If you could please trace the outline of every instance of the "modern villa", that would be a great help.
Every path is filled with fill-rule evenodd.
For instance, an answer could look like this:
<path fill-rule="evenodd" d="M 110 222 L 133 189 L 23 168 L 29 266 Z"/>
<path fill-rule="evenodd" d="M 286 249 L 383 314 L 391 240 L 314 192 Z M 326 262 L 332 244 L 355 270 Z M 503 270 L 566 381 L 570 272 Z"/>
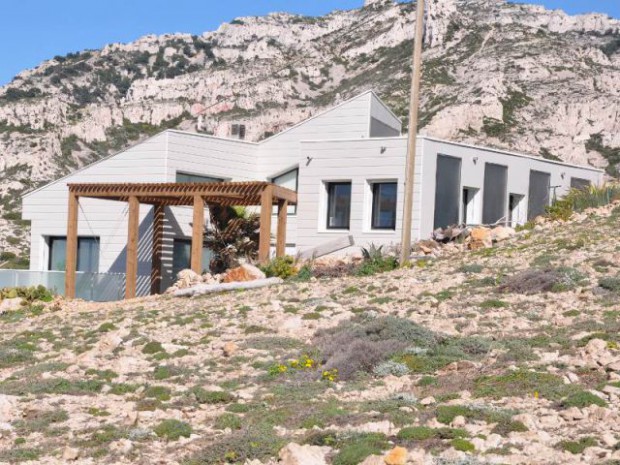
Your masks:
<path fill-rule="evenodd" d="M 67 251 L 67 229 L 70 204 L 69 185 L 101 183 L 217 183 L 249 181 L 265 181 L 297 192 L 297 204 L 287 206 L 286 253 L 294 255 L 334 241 L 349 239 L 351 246 L 335 253 L 349 253 L 369 244 L 398 244 L 401 234 L 407 138 L 401 135 L 401 122 L 371 90 L 258 143 L 241 140 L 245 128 L 237 126 L 232 131 L 237 138 L 226 139 L 195 133 L 167 130 L 118 154 L 113 155 L 23 196 L 23 218 L 32 221 L 30 268 L 36 272 L 65 271 Z M 418 141 L 414 189 L 413 238 L 427 239 L 435 228 L 456 224 L 522 224 L 542 213 L 555 195 L 560 197 L 572 189 L 603 182 L 603 171 L 590 167 L 578 166 L 526 155 L 456 143 L 421 136 Z M 128 203 L 98 198 L 80 198 L 77 225 L 77 272 L 122 275 L 126 272 L 128 239 Z M 178 270 L 190 267 L 192 238 L 196 210 L 183 206 L 168 205 L 163 208 L 162 257 L 155 265 L 161 278 L 158 291 L 163 291 L 172 284 Z M 151 290 L 154 206 L 142 203 L 138 205 L 139 239 L 137 246 L 137 295 L 147 295 Z M 277 229 L 278 213 L 274 208 L 272 232 Z M 203 250 L 203 266 L 207 268 L 209 251 Z"/>

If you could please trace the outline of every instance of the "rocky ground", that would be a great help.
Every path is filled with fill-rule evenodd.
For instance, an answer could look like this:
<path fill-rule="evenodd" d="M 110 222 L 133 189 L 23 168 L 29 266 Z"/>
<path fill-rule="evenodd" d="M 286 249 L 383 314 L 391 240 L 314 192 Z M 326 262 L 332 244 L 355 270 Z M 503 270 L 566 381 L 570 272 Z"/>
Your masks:
<path fill-rule="evenodd" d="M 32 306 L 0 315 L 0 463 L 99 463 L 178 464 L 261 463 L 354 465 L 365 460 L 364 464 L 620 464 L 620 313 L 617 304 L 620 293 L 620 244 L 616 234 L 620 208 L 607 208 L 565 224 L 548 224 L 525 231 L 493 248 L 451 253 L 433 260 L 421 260 L 409 269 L 371 276 L 288 282 L 272 288 L 187 299 L 161 297 L 106 304 L 75 302 Z"/>

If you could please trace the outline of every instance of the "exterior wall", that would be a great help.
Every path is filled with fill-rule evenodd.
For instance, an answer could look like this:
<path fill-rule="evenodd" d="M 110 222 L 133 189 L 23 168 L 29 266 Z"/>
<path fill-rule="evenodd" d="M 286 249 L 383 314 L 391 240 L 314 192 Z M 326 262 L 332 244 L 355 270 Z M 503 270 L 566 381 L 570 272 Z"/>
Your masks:
<path fill-rule="evenodd" d="M 32 220 L 31 239 L 31 269 L 43 271 L 48 269 L 48 247 L 46 243 L 46 236 L 66 236 L 67 230 L 68 193 L 67 183 L 124 182 L 166 182 L 166 151 L 167 133 L 162 133 L 119 154 L 107 158 L 24 196 L 22 218 Z M 127 207 L 125 203 L 93 199 L 80 199 L 78 230 L 78 236 L 96 236 L 100 238 L 99 272 L 124 273 L 127 238 Z M 152 221 L 151 206 L 141 205 L 140 213 L 139 275 L 149 276 L 151 267 L 150 260 Z M 140 291 L 148 287 L 148 281 L 140 279 Z"/>
<path fill-rule="evenodd" d="M 576 177 L 590 180 L 595 186 L 603 181 L 603 171 L 593 168 L 576 166 L 547 160 L 537 157 L 531 157 L 488 148 L 481 148 L 423 137 L 424 176 L 423 189 L 424 206 L 422 216 L 421 237 L 426 238 L 432 234 L 434 222 L 436 161 L 437 155 L 447 155 L 462 159 L 461 188 L 470 187 L 479 189 L 477 210 L 474 218 L 480 223 L 484 180 L 485 164 L 488 162 L 508 166 L 508 188 L 507 203 L 510 193 L 525 196 L 519 209 L 527 215 L 530 170 L 546 172 L 551 174 L 551 186 L 559 186 L 556 192 L 558 197 L 565 195 L 570 189 L 571 178 Z M 522 214 L 519 222 L 524 223 L 526 219 Z"/>
<path fill-rule="evenodd" d="M 376 245 L 394 245 L 400 242 L 401 236 L 405 174 L 404 170 L 407 146 L 407 140 L 403 138 L 375 138 L 362 140 L 307 141 L 302 143 L 302 158 L 311 157 L 311 162 L 300 167 L 298 222 L 298 250 L 303 251 L 338 238 L 353 235 L 356 247 L 365 247 L 372 243 Z M 371 230 L 372 195 L 370 185 L 374 181 L 394 181 L 398 183 L 397 202 L 396 230 Z M 352 185 L 352 198 L 349 230 L 331 230 L 326 228 L 327 216 L 327 197 L 325 182 L 350 181 Z M 426 203 L 421 190 L 421 182 L 424 176 L 421 156 L 417 160 L 414 190 L 415 195 L 413 237 L 419 237 L 421 206 Z"/>
<path fill-rule="evenodd" d="M 243 181 L 256 180 L 258 161 L 258 145 L 233 139 L 223 139 L 204 135 L 172 131 L 168 131 L 168 138 L 166 168 L 166 182 L 175 182 L 177 171 L 193 174 L 209 176 L 234 181 Z M 174 282 L 172 266 L 172 258 L 173 242 L 175 238 L 191 239 L 192 233 L 193 211 L 192 207 L 174 207 L 166 209 L 166 224 L 164 236 L 162 263 L 162 275 L 163 287 L 166 288 Z M 208 264 L 203 264 L 204 269 L 208 269 Z"/>

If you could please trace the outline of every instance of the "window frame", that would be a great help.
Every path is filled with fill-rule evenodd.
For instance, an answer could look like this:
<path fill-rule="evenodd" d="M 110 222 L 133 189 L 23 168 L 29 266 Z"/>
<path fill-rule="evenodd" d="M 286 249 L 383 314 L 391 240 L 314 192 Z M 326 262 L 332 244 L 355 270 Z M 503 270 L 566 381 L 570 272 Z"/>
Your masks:
<path fill-rule="evenodd" d="M 276 180 L 293 172 L 296 172 L 295 192 L 298 192 L 299 184 L 299 167 L 295 167 L 270 178 L 269 177 L 269 181 L 273 184 L 277 185 Z M 296 216 L 297 212 L 297 205 L 290 205 L 289 208 L 288 216 Z M 277 207 L 274 207 L 273 211 L 273 215 L 277 215 Z M 283 187 L 285 186 L 280 186 Z"/>
<path fill-rule="evenodd" d="M 371 191 L 371 213 L 370 222 L 371 230 L 384 231 L 395 231 L 396 227 L 398 206 L 398 183 L 395 179 L 394 181 L 370 181 Z M 392 217 L 392 224 L 389 226 L 380 226 L 375 223 L 375 216 L 377 204 L 377 194 L 376 190 L 383 185 L 393 185 L 395 188 L 395 200 L 394 211 Z"/>
<path fill-rule="evenodd" d="M 99 268 L 101 256 L 101 241 L 100 236 L 78 236 L 77 241 L 76 268 L 76 272 L 99 273 Z M 94 271 L 80 271 L 79 260 L 80 255 L 79 253 L 80 243 L 85 240 L 93 240 L 97 245 L 97 269 Z M 52 266 L 53 254 L 53 245 L 54 241 L 58 241 L 65 240 L 65 253 L 68 240 L 67 236 L 47 236 L 46 241 L 48 247 L 47 258 L 47 271 L 65 271 L 63 270 L 54 270 Z M 65 268 L 66 266 L 66 257 L 65 259 Z"/>
<path fill-rule="evenodd" d="M 327 181 L 325 183 L 327 199 L 326 206 L 326 229 L 332 231 L 349 231 L 351 226 L 351 217 L 352 189 L 352 181 Z M 338 186 L 342 186 L 345 185 L 349 186 L 350 190 L 349 194 L 348 215 L 348 221 L 346 227 L 338 226 L 330 226 L 330 212 L 333 200 L 332 199 L 331 191 L 332 187 Z"/>

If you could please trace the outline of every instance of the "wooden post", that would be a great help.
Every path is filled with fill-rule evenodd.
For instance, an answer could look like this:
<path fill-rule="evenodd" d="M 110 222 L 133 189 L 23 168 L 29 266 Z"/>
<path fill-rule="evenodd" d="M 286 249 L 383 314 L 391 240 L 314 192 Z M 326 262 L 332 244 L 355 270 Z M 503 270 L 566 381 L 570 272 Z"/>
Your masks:
<path fill-rule="evenodd" d="M 417 137 L 419 114 L 422 65 L 423 42 L 424 38 L 425 0 L 417 0 L 416 7 L 417 11 L 412 76 L 411 93 L 409 115 L 409 126 L 408 143 L 405 172 L 406 173 L 405 184 L 405 195 L 403 205 L 403 215 L 401 249 L 400 263 L 403 267 L 408 261 L 411 253 L 411 244 L 413 221 L 413 193 L 415 181 L 415 166 Z"/>
<path fill-rule="evenodd" d="M 273 185 L 268 185 L 262 193 L 261 198 L 260 226 L 259 249 L 259 263 L 264 264 L 268 262 L 270 258 L 271 228 L 271 220 L 273 208 Z"/>
<path fill-rule="evenodd" d="M 287 226 L 288 206 L 288 201 L 279 199 L 278 204 L 278 221 L 277 225 L 276 248 L 276 257 L 283 257 L 286 252 L 286 230 Z"/>
<path fill-rule="evenodd" d="M 153 225 L 152 248 L 152 252 L 151 287 L 151 295 L 161 294 L 162 275 L 161 274 L 162 260 L 165 213 L 164 205 L 155 205 L 153 209 Z"/>
<path fill-rule="evenodd" d="M 68 202 L 68 211 L 67 234 L 66 252 L 65 275 L 65 297 L 68 299 L 74 299 L 76 295 L 76 278 L 78 243 L 78 218 L 79 198 L 74 194 L 70 192 Z"/>
<path fill-rule="evenodd" d="M 128 234 L 126 265 L 126 299 L 136 298 L 137 283 L 138 265 L 139 216 L 139 212 L 140 206 L 138 198 L 134 196 L 129 196 L 129 203 Z"/>
<path fill-rule="evenodd" d="M 194 272 L 201 275 L 203 270 L 202 257 L 202 252 L 204 240 L 204 229 L 205 203 L 203 197 L 199 195 L 195 195 L 194 198 L 193 225 L 193 229 L 191 251 L 191 267 Z"/>

